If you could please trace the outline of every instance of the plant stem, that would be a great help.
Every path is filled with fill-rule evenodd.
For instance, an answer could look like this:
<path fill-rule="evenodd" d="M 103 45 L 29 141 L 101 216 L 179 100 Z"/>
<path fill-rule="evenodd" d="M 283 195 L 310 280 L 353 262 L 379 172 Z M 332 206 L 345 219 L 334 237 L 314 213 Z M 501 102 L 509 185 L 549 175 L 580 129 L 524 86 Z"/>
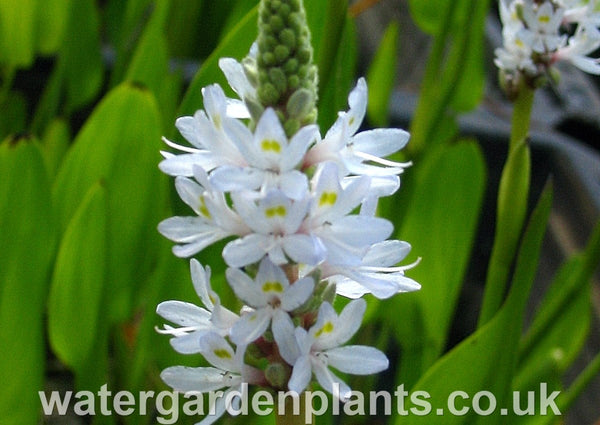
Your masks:
<path fill-rule="evenodd" d="M 529 148 L 527 141 L 534 95 L 534 91 L 527 87 L 523 86 L 514 106 L 508 158 L 503 170 L 499 187 L 495 236 L 487 274 L 483 302 L 478 324 L 479 328 L 489 321 L 499 309 L 504 299 L 508 279 L 520 238 L 527 213 L 527 206 L 529 194 L 530 169 L 531 165 Z"/>
<path fill-rule="evenodd" d="M 509 152 L 515 149 L 516 144 L 522 140 L 526 140 L 528 136 L 535 90 L 524 85 L 517 98 L 514 104 L 513 114 L 511 123 L 512 127 L 509 148 Z"/>

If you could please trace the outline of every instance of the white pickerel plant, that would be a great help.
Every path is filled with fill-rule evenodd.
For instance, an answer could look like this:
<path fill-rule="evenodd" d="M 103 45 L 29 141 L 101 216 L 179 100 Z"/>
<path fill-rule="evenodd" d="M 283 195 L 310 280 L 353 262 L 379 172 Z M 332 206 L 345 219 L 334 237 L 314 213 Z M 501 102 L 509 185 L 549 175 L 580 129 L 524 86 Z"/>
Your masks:
<path fill-rule="evenodd" d="M 259 35 L 248 56 L 241 61 L 222 57 L 219 64 L 238 99 L 228 98 L 218 84 L 203 88 L 204 109 L 176 120 L 177 129 L 192 146 L 183 146 L 164 140 L 180 154 L 165 152 L 159 169 L 174 177 L 178 195 L 193 211 L 194 215 L 168 218 L 159 224 L 159 232 L 176 243 L 172 251 L 179 257 L 191 257 L 219 240 L 230 239 L 223 251 L 227 281 L 244 306 L 238 313 L 224 307 L 210 283 L 210 267 L 190 260 L 192 282 L 203 306 L 169 300 L 158 305 L 157 313 L 177 326 L 165 325 L 161 332 L 171 335 L 172 348 L 183 354 L 200 354 L 213 366 L 194 368 L 175 366 L 162 371 L 161 378 L 176 391 L 202 393 L 218 390 L 232 391 L 247 388 L 244 384 L 303 393 L 314 379 L 329 393 L 338 388 L 341 401 L 347 400 L 351 390 L 330 368 L 346 373 L 361 375 L 377 373 L 388 368 L 388 358 L 376 348 L 360 345 L 345 345 L 359 329 L 366 308 L 365 293 L 383 299 L 402 292 L 418 290 L 420 285 L 403 274 L 409 266 L 397 266 L 410 252 L 409 243 L 390 239 L 394 226 L 387 220 L 375 216 L 378 198 L 394 194 L 400 185 L 399 176 L 409 164 L 384 159 L 406 146 L 410 134 L 400 129 L 388 128 L 359 131 L 365 115 L 368 89 L 362 77 L 348 96 L 349 110 L 343 111 L 323 137 L 317 124 L 317 70 L 313 62 L 309 33 L 301 0 L 262 0 L 259 11 Z M 202 423 L 211 424 L 226 411 L 224 395 Z M 353 299 L 338 314 L 332 306 L 336 294 Z"/>

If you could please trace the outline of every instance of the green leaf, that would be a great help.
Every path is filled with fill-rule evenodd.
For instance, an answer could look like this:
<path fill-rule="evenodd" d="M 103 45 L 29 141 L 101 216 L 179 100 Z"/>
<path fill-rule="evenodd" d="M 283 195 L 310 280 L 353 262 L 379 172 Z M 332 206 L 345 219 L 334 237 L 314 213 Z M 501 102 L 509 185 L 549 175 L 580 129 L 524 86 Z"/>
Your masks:
<path fill-rule="evenodd" d="M 434 43 L 427 63 L 419 101 L 411 126 L 412 141 L 408 148 L 412 151 L 421 151 L 427 145 L 439 144 L 443 142 L 438 129 L 454 113 L 469 110 L 478 104 L 482 96 L 485 76 L 483 70 L 483 30 L 489 4 L 489 0 L 466 0 L 434 2 L 427 0 L 425 1 L 412 1 L 411 8 L 419 10 L 417 16 L 436 16 L 425 25 L 433 25 Z M 419 23 L 419 17 L 414 18 Z"/>
<path fill-rule="evenodd" d="M 384 34 L 377 51 L 369 68 L 367 75 L 367 79 L 369 91 L 368 97 L 367 114 L 369 120 L 375 127 L 383 127 L 387 125 L 388 121 L 389 104 L 395 81 L 396 68 L 397 64 L 399 27 L 397 22 L 394 22 L 389 25 Z"/>
<path fill-rule="evenodd" d="M 36 9 L 38 6 L 38 0 L 21 0 L 17 1 L 9 0 L 0 0 L 0 63 L 6 64 L 12 67 L 20 67 L 24 68 L 28 67 L 32 64 L 35 54 L 36 32 Z"/>
<path fill-rule="evenodd" d="M 44 55 L 50 55 L 56 53 L 60 48 L 66 33 L 69 14 L 72 2 L 72 0 L 44 0 L 44 2 L 39 4 L 37 8 L 37 45 L 38 51 Z"/>
<path fill-rule="evenodd" d="M 203 106 L 201 89 L 210 84 L 218 83 L 225 89 L 227 85 L 226 80 L 218 65 L 219 59 L 223 57 L 232 57 L 240 60 L 248 54 L 251 45 L 257 37 L 257 6 L 251 10 L 223 40 L 201 66 L 190 85 L 179 108 L 178 116 L 186 115 L 190 115 Z"/>
<path fill-rule="evenodd" d="M 456 145 L 439 149 L 422 158 L 414 168 L 408 169 L 403 178 L 403 189 L 396 199 L 397 206 L 393 211 L 398 217 L 395 221 L 398 239 L 409 241 L 412 246 L 411 256 L 423 258 L 418 266 L 408 271 L 408 275 L 422 285 L 421 290 L 414 293 L 402 294 L 383 304 L 387 312 L 387 320 L 394 320 L 398 343 L 402 346 L 402 363 L 400 367 L 400 379 L 408 385 L 414 382 L 439 356 L 443 351 L 475 237 L 486 180 L 485 162 L 478 146 L 473 142 L 461 142 Z M 397 212 L 406 207 L 404 215 Z"/>
<path fill-rule="evenodd" d="M 9 139 L 0 145 L 0 234 L 0 328 L 0 344 L 4 352 L 0 358 L 0 375 L 3 383 L 0 387 L 0 413 L 3 424 L 9 425 L 38 424 L 39 408 L 38 391 L 43 389 L 45 353 L 44 334 L 44 314 L 48 277 L 55 248 L 56 235 L 49 186 L 42 157 L 36 144 L 26 139 Z"/>
<path fill-rule="evenodd" d="M 134 290 L 153 266 L 155 252 L 153 241 L 157 240 L 156 225 L 164 208 L 166 193 L 166 181 L 157 168 L 161 137 L 159 112 L 153 97 L 149 91 L 125 84 L 112 90 L 97 107 L 76 138 L 61 167 L 54 183 L 53 194 L 61 227 L 65 229 L 91 186 L 100 180 L 104 181 L 107 189 L 109 220 L 109 234 L 108 285 L 113 296 L 110 303 L 111 317 L 122 318 L 128 316 Z"/>
<path fill-rule="evenodd" d="M 348 97 L 350 90 L 355 86 L 355 72 L 358 55 L 358 49 L 356 41 L 356 30 L 354 24 L 351 20 L 346 20 L 346 24 L 342 36 L 342 40 L 337 51 L 334 63 L 331 71 L 332 73 L 331 78 L 337 83 L 325 85 L 321 87 L 320 97 L 318 101 L 318 109 L 319 113 L 318 120 L 320 127 L 325 132 L 333 123 L 337 119 L 339 111 L 348 109 Z"/>
<path fill-rule="evenodd" d="M 70 140 L 69 125 L 63 120 L 57 119 L 50 123 L 50 124 L 44 133 L 41 146 L 48 175 L 53 179 L 57 172 L 68 149 Z"/>
<path fill-rule="evenodd" d="M 70 11 L 68 29 L 60 56 L 60 67 L 66 80 L 67 102 L 67 111 L 71 112 L 88 103 L 97 95 L 102 85 L 104 69 L 100 49 L 100 33 L 99 14 L 93 0 L 78 0 L 73 2 Z"/>
<path fill-rule="evenodd" d="M 48 304 L 48 329 L 51 346 L 62 362 L 78 371 L 89 365 L 94 355 L 93 349 L 98 338 L 99 328 L 108 326 L 108 322 L 101 317 L 106 278 L 107 238 L 107 208 L 106 191 L 102 184 L 96 184 L 90 189 L 72 218 L 64 233 L 59 249 L 54 271 Z"/>
<path fill-rule="evenodd" d="M 577 357 L 586 339 L 591 323 L 591 285 L 589 279 L 576 279 L 584 263 L 580 255 L 573 258 L 562 267 L 551 287 L 547 291 L 533 322 L 521 344 L 520 363 L 519 368 L 521 381 L 530 381 L 526 378 L 536 365 L 543 364 L 545 359 L 550 358 L 555 359 L 552 372 L 562 375 Z"/>
<path fill-rule="evenodd" d="M 27 107 L 25 97 L 20 93 L 15 91 L 11 91 L 0 97 L 0 109 L 2 112 L 0 115 L 0 138 L 4 138 L 10 134 L 18 133 L 24 130 L 26 125 L 27 111 Z"/>
<path fill-rule="evenodd" d="M 492 415 L 488 416 L 477 415 L 473 408 L 465 415 L 451 415 L 447 410 L 443 416 L 436 416 L 436 424 L 503 424 L 505 417 L 500 415 L 500 408 L 509 406 L 508 400 L 511 383 L 517 358 L 518 343 L 521 333 L 524 312 L 537 269 L 541 246 L 552 202 L 552 191 L 550 185 L 543 193 L 531 218 L 520 249 L 510 294 L 505 304 L 494 318 L 438 361 L 428 370 L 411 391 L 427 391 L 430 397 L 434 414 L 438 408 L 447 409 L 446 403 L 451 393 L 459 389 L 471 397 L 480 391 L 486 390 L 492 393 L 496 399 L 498 407 Z M 431 417 L 414 415 L 399 418 L 398 424 L 408 424 L 431 423 Z M 418 407 L 413 403 L 409 409 Z"/>

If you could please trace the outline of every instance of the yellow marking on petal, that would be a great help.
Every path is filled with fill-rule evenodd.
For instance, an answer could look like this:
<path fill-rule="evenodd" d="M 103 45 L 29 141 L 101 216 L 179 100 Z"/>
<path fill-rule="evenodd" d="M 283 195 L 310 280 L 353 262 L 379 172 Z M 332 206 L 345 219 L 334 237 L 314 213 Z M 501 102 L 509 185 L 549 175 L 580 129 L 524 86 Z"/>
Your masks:
<path fill-rule="evenodd" d="M 216 356 L 222 359 L 231 359 L 232 357 L 230 353 L 225 349 L 217 349 L 212 352 L 216 355 Z"/>
<path fill-rule="evenodd" d="M 200 206 L 199 211 L 201 215 L 207 218 L 210 218 L 211 216 L 206 204 L 204 196 L 200 196 Z"/>
<path fill-rule="evenodd" d="M 270 207 L 265 210 L 265 216 L 268 218 L 273 218 L 277 216 L 284 217 L 285 217 L 287 213 L 286 209 L 283 205 L 279 205 L 279 206 Z"/>
<path fill-rule="evenodd" d="M 279 143 L 275 140 L 263 140 L 261 144 L 261 147 L 263 151 L 268 152 L 266 151 L 271 151 L 277 153 L 281 153 L 281 147 Z"/>
<path fill-rule="evenodd" d="M 220 114 L 215 114 L 217 115 L 212 116 L 213 123 L 216 128 L 220 130 L 222 126 L 222 122 Z"/>
<path fill-rule="evenodd" d="M 319 206 L 330 205 L 334 205 L 337 200 L 337 193 L 335 192 L 323 192 L 319 200 Z"/>
<path fill-rule="evenodd" d="M 263 284 L 262 288 L 263 292 L 271 292 L 269 291 L 281 293 L 284 291 L 283 286 L 280 282 L 276 281 L 268 281 Z"/>
<path fill-rule="evenodd" d="M 516 40 L 515 38 L 515 43 L 518 47 L 523 48 L 524 46 L 524 44 L 522 40 L 517 38 Z"/>
<path fill-rule="evenodd" d="M 213 296 L 209 294 L 209 299 L 210 301 L 213 305 L 216 304 L 216 300 Z"/>
<path fill-rule="evenodd" d="M 541 23 L 549 23 L 551 19 L 551 17 L 547 15 L 542 15 L 538 17 L 538 21 Z"/>
<path fill-rule="evenodd" d="M 329 321 L 328 321 L 316 332 L 315 336 L 318 337 L 325 333 L 330 333 L 333 331 L 334 327 L 333 323 Z"/>

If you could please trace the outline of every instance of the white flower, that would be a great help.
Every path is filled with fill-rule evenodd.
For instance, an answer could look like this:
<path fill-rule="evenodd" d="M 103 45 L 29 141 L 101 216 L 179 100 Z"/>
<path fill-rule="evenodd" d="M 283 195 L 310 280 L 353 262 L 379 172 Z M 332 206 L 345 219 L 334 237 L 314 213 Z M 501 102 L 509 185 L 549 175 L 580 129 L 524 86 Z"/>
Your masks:
<path fill-rule="evenodd" d="M 404 259 L 411 249 L 408 243 L 396 240 L 388 240 L 372 245 L 364 256 L 360 265 L 353 267 L 345 265 L 340 266 L 325 262 L 320 267 L 323 279 L 327 278 L 336 284 L 336 292 L 340 295 L 350 298 L 358 298 L 369 293 L 380 299 L 388 298 L 400 292 L 409 292 L 419 290 L 421 285 L 404 275 L 404 271 L 415 265 L 403 266 L 394 266 Z"/>
<path fill-rule="evenodd" d="M 254 280 L 238 269 L 231 268 L 227 269 L 227 279 L 238 298 L 254 309 L 253 311 L 243 315 L 233 327 L 231 333 L 232 341 L 238 344 L 246 345 L 263 335 L 271 322 L 275 323 L 286 319 L 288 314 L 305 303 L 312 294 L 314 287 L 314 282 L 312 278 L 306 277 L 291 284 L 282 269 L 271 262 L 268 258 L 264 258 L 260 263 L 258 272 Z"/>
<path fill-rule="evenodd" d="M 254 232 L 227 244 L 223 251 L 223 256 L 227 264 L 232 267 L 241 267 L 258 262 L 267 254 L 274 264 L 283 264 L 288 262 L 288 258 L 294 262 L 315 265 L 324 259 L 325 249 L 315 237 L 307 234 L 297 233 L 307 213 L 309 205 L 308 197 L 298 201 L 293 201 L 287 197 L 279 190 L 272 190 L 266 194 L 264 198 L 256 200 L 251 196 L 242 192 L 235 192 L 231 194 L 234 206 L 244 221 Z"/>
<path fill-rule="evenodd" d="M 308 152 L 304 160 L 304 167 L 309 167 L 325 161 L 332 161 L 338 164 L 345 174 L 379 176 L 400 174 L 411 164 L 390 161 L 383 158 L 397 152 L 405 146 L 410 136 L 405 130 L 391 128 L 368 130 L 356 134 L 365 116 L 367 101 L 367 86 L 364 78 L 360 78 L 356 86 L 351 92 L 348 99 L 350 109 L 346 112 L 342 112 L 323 140 L 319 140 Z"/>
<path fill-rule="evenodd" d="M 327 163 L 320 166 L 313 180 L 313 202 L 309 216 L 302 226 L 303 231 L 317 237 L 326 249 L 326 261 L 334 264 L 359 265 L 363 256 L 371 245 L 386 239 L 393 232 L 393 225 L 387 220 L 366 215 L 347 215 L 364 200 L 370 187 L 369 177 L 365 176 L 353 180 L 343 189 L 340 182 L 337 167 L 331 163 Z"/>
<path fill-rule="evenodd" d="M 168 320 L 181 326 L 177 329 L 166 324 L 164 329 L 158 332 L 173 335 L 170 342 L 174 349 L 183 354 L 200 353 L 200 339 L 209 332 L 215 332 L 221 335 L 227 335 L 233 325 L 239 318 L 236 314 L 221 306 L 219 296 L 210 288 L 210 268 L 204 269 L 197 260 L 193 259 L 190 262 L 191 273 L 194 289 L 206 308 L 200 307 L 190 303 L 179 301 L 167 301 L 160 303 L 157 307 L 157 314 Z"/>
<path fill-rule="evenodd" d="M 564 12 L 563 8 L 555 8 L 551 1 L 546 1 L 540 5 L 528 1 L 522 3 L 522 11 L 525 27 L 520 31 L 522 40 L 534 51 L 538 53 L 545 53 L 554 51 L 559 47 L 564 44 L 566 37 L 559 34 L 559 30 L 563 18 Z"/>
<path fill-rule="evenodd" d="M 169 239 L 180 244 L 173 247 L 174 254 L 179 257 L 188 257 L 195 254 L 210 245 L 220 240 L 233 235 L 242 236 L 251 232 L 250 228 L 243 221 L 227 204 L 224 193 L 213 188 L 208 179 L 203 169 L 195 165 L 194 171 L 197 182 L 181 177 L 176 177 L 176 189 L 182 200 L 196 212 L 197 217 L 171 217 L 159 223 L 158 229 L 160 233 Z"/>
<path fill-rule="evenodd" d="M 307 387 L 313 374 L 321 386 L 326 390 L 333 393 L 339 384 L 339 398 L 344 401 L 349 398 L 351 391 L 347 384 L 329 370 L 330 366 L 344 373 L 363 375 L 377 373 L 388 368 L 388 360 L 382 352 L 372 347 L 357 345 L 339 347 L 348 341 L 356 332 L 360 326 L 366 307 L 366 302 L 362 299 L 350 301 L 338 317 L 330 303 L 323 303 L 319 311 L 317 321 L 308 332 L 304 329 L 299 327 L 294 330 L 291 320 L 285 320 L 273 325 L 273 333 L 278 342 L 280 353 L 284 360 L 294 367 L 288 385 L 290 390 L 300 393 Z"/>
<path fill-rule="evenodd" d="M 223 415 L 227 408 L 226 401 L 232 401 L 235 409 L 239 408 L 239 399 L 230 400 L 229 394 L 235 391 L 241 393 L 248 388 L 242 383 L 263 383 L 261 372 L 243 363 L 243 359 L 246 347 L 240 345 L 235 352 L 223 337 L 214 333 L 208 333 L 200 340 L 201 352 L 206 359 L 213 367 L 200 367 L 196 368 L 180 366 L 169 367 L 161 373 L 161 379 L 175 390 L 188 394 L 204 393 L 226 388 L 224 394 L 217 399 L 214 406 L 210 406 L 208 415 L 196 425 L 209 425 L 213 423 Z"/>
<path fill-rule="evenodd" d="M 228 135 L 232 127 L 240 122 L 227 114 L 228 102 L 222 89 L 217 83 L 202 89 L 205 111 L 199 110 L 192 116 L 179 117 L 176 121 L 176 125 L 180 133 L 195 147 L 187 147 L 179 145 L 164 139 L 168 145 L 188 154 L 176 155 L 166 152 L 161 152 L 165 158 L 158 167 L 167 174 L 175 176 L 193 176 L 193 166 L 199 166 L 208 173 L 216 167 L 224 165 L 246 165 L 246 161 L 243 155 L 237 148 Z"/>
<path fill-rule="evenodd" d="M 274 109 L 268 108 L 262 115 L 253 134 L 245 125 L 238 121 L 232 122 L 229 135 L 231 139 L 243 156 L 247 164 L 241 166 L 227 165 L 215 169 L 211 176 L 211 182 L 222 191 L 256 190 L 261 189 L 265 193 L 268 189 L 279 188 L 286 196 L 297 201 L 306 195 L 308 185 L 306 175 L 295 169 L 302 160 L 308 147 L 316 138 L 318 134 L 318 126 L 312 125 L 302 127 L 289 141 Z"/>
<path fill-rule="evenodd" d="M 600 75 L 600 59 L 587 57 L 587 55 L 597 50 L 600 46 L 600 34 L 597 30 L 591 33 L 588 27 L 579 26 L 574 36 L 570 37 L 568 45 L 558 50 L 554 56 L 555 60 L 564 60 L 569 61 L 575 66 L 585 72 L 596 75 Z"/>

